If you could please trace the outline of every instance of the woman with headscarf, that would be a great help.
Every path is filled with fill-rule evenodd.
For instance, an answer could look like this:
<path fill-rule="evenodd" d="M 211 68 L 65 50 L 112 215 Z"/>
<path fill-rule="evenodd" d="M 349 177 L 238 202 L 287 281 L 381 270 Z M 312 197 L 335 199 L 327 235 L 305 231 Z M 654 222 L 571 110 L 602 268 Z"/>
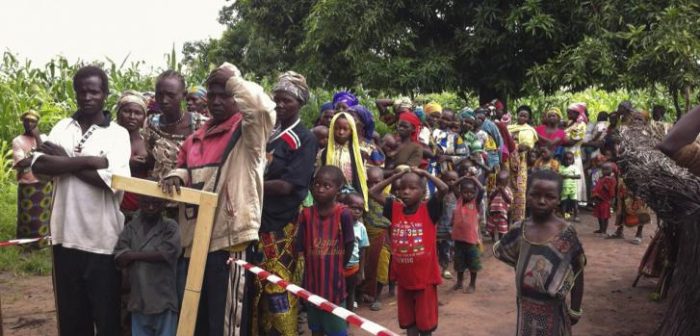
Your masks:
<path fill-rule="evenodd" d="M 336 166 L 343 172 L 347 185 L 362 195 L 366 206 L 368 203 L 368 194 L 365 162 L 362 156 L 355 120 L 351 114 L 346 112 L 340 112 L 335 115 L 331 122 L 327 148 L 321 151 L 316 167 L 328 165 Z"/>
<path fill-rule="evenodd" d="M 421 165 L 423 156 L 423 147 L 418 141 L 418 134 L 421 128 L 421 121 L 413 112 L 404 112 L 399 115 L 399 119 L 397 123 L 397 131 L 399 139 L 399 144 L 396 150 L 390 153 L 386 153 L 387 157 L 386 171 L 389 173 L 393 172 L 393 169 L 402 165 L 407 165 L 413 167 L 418 167 Z"/>
<path fill-rule="evenodd" d="M 51 215 L 51 204 L 53 185 L 51 181 L 41 180 L 34 175 L 31 170 L 31 163 L 34 151 L 47 139 L 46 135 L 40 133 L 38 125 L 40 118 L 39 113 L 33 110 L 28 110 L 20 116 L 23 127 L 23 133 L 12 139 L 13 167 L 17 172 L 17 217 L 16 238 L 34 238 L 47 236 L 49 232 L 49 223 Z"/>
<path fill-rule="evenodd" d="M 201 114 L 206 117 L 210 117 L 208 110 L 207 99 L 207 92 L 205 87 L 201 86 L 194 86 L 189 88 L 187 92 L 186 99 L 187 111 L 192 113 L 196 112 Z"/>
<path fill-rule="evenodd" d="M 334 116 L 335 112 L 334 106 L 332 102 L 326 102 L 321 105 L 320 114 L 314 125 L 315 126 L 322 126 L 329 127 L 331 120 Z"/>
<path fill-rule="evenodd" d="M 501 149 L 503 145 L 503 139 L 497 125 L 487 117 L 488 113 L 488 110 L 484 108 L 479 108 L 474 112 L 477 128 L 483 132 L 481 138 L 484 144 L 484 149 L 488 156 L 486 164 L 492 169 L 501 165 Z M 484 136 L 485 133 L 487 137 Z"/>
<path fill-rule="evenodd" d="M 518 153 L 511 153 L 511 183 L 513 190 L 513 201 L 511 209 L 511 218 L 514 223 L 525 219 L 526 201 L 527 177 L 528 166 L 527 163 L 528 152 L 533 149 L 538 139 L 537 131 L 533 127 L 528 124 L 531 116 L 531 110 L 529 106 L 523 105 L 518 108 L 517 113 L 517 123 L 508 127 L 509 132 L 516 143 Z"/>
<path fill-rule="evenodd" d="M 301 269 L 297 267 L 299 261 L 295 252 L 295 239 L 297 232 L 297 222 L 300 206 L 307 195 L 314 168 L 314 163 L 317 151 L 317 140 L 302 123 L 299 117 L 300 108 L 308 102 L 309 91 L 305 78 L 296 72 L 288 71 L 280 76 L 273 88 L 273 97 L 276 104 L 277 124 L 267 144 L 268 162 L 264 177 L 264 199 L 257 254 L 258 265 L 287 281 L 299 284 L 301 279 Z M 250 335 L 297 335 L 298 298 L 273 284 L 256 280 L 253 316 L 253 329 Z"/>
<path fill-rule="evenodd" d="M 346 91 L 341 91 L 334 94 L 332 103 L 335 110 L 338 111 L 345 111 L 354 106 L 358 105 L 359 101 L 355 95 L 350 92 Z"/>
<path fill-rule="evenodd" d="M 588 119 L 586 115 L 586 103 L 572 103 L 567 109 L 568 125 L 565 131 L 568 141 L 564 146 L 566 147 L 566 151 L 574 154 L 574 164 L 581 177 L 582 178 L 577 179 L 577 201 L 580 203 L 587 203 L 587 192 L 586 183 L 584 177 L 582 145 L 585 135 L 587 129 Z M 574 220 L 578 220 L 576 217 Z"/>
<path fill-rule="evenodd" d="M 374 119 L 372 113 L 367 108 L 362 105 L 357 105 L 350 108 L 350 114 L 354 116 L 359 143 L 362 156 L 368 166 L 383 167 L 385 159 L 384 153 L 381 150 L 376 144 L 374 139 L 375 127 Z"/>
<path fill-rule="evenodd" d="M 137 92 L 133 91 L 126 91 L 121 96 L 117 102 L 116 109 L 116 117 L 118 124 L 125 128 L 129 133 L 131 145 L 131 155 L 129 163 L 132 177 L 146 178 L 148 174 L 148 167 L 146 161 L 148 154 L 145 141 L 141 131 L 147 114 L 147 107 L 145 98 Z M 123 197 L 121 205 L 121 209 L 125 216 L 125 222 L 129 222 L 133 215 L 138 209 L 138 195 L 126 192 Z"/>
<path fill-rule="evenodd" d="M 560 109 L 555 107 L 551 107 L 546 110 L 542 124 L 535 128 L 538 134 L 539 139 L 537 143 L 538 147 L 542 148 L 546 148 L 556 157 L 561 159 L 561 146 L 567 142 L 566 133 L 560 126 L 560 122 L 562 117 L 562 113 Z"/>

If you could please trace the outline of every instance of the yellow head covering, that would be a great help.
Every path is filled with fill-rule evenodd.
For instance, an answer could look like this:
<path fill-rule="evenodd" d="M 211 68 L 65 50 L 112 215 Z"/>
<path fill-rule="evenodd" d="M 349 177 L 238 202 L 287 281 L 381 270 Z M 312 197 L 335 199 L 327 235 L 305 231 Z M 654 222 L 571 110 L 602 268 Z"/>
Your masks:
<path fill-rule="evenodd" d="M 424 112 L 428 115 L 432 114 L 433 113 L 441 113 L 443 110 L 442 106 L 438 103 L 433 101 L 429 103 L 424 106 Z"/>
<path fill-rule="evenodd" d="M 326 149 L 325 165 L 334 165 L 333 159 L 334 157 L 335 142 L 334 135 L 334 128 L 336 120 L 341 117 L 347 119 L 352 132 L 351 139 L 351 153 L 354 163 L 353 169 L 358 181 L 360 185 L 360 190 L 357 191 L 362 194 L 365 204 L 365 211 L 368 211 L 368 193 L 366 173 L 365 167 L 360 150 L 360 144 L 357 136 L 356 125 L 353 117 L 344 111 L 339 113 L 335 114 L 330 123 L 328 142 Z M 354 181 L 348 181 L 351 185 Z"/>
<path fill-rule="evenodd" d="M 562 113 L 560 109 L 556 107 L 551 107 L 546 110 L 545 115 L 547 115 L 551 113 L 555 113 L 556 114 L 561 118 L 563 117 Z"/>
<path fill-rule="evenodd" d="M 20 120 L 30 119 L 36 121 L 38 121 L 40 118 L 40 114 L 34 110 L 32 110 L 30 109 L 22 114 L 20 118 Z"/>

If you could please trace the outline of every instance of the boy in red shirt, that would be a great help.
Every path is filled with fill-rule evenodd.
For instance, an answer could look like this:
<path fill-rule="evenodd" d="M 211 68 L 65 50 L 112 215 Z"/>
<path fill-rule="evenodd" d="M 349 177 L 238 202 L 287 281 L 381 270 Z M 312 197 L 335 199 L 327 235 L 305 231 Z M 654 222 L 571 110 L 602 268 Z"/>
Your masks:
<path fill-rule="evenodd" d="M 614 176 L 614 163 L 605 162 L 602 167 L 602 174 L 603 176 L 598 179 L 592 191 L 592 195 L 594 207 L 593 214 L 598 220 L 599 229 L 593 233 L 605 234 L 607 231 L 608 223 L 611 216 L 611 204 L 616 195 L 616 190 L 617 182 Z"/>
<path fill-rule="evenodd" d="M 372 187 L 370 191 L 371 197 L 384 206 L 384 216 L 391 221 L 390 233 L 392 254 L 391 277 L 397 281 L 397 300 L 399 325 L 403 329 L 407 329 L 407 336 L 429 335 L 437 328 L 438 314 L 437 285 L 441 283 L 436 245 L 436 223 L 442 214 L 442 197 L 449 192 L 449 187 L 441 180 L 423 170 L 413 168 L 396 174 Z M 383 198 L 382 190 L 399 178 L 398 191 L 398 199 Z M 427 202 L 422 200 L 426 190 L 426 178 L 436 185 L 437 191 Z"/>
<path fill-rule="evenodd" d="M 464 176 L 458 182 L 460 197 L 455 208 L 452 219 L 452 239 L 455 244 L 455 250 L 454 267 L 458 277 L 457 282 L 453 288 L 455 290 L 463 289 L 464 273 L 468 268 L 470 274 L 470 282 L 465 292 L 468 293 L 474 293 L 476 280 L 478 271 L 481 270 L 480 251 L 481 238 L 479 234 L 479 207 L 480 201 L 477 196 L 483 187 L 476 178 Z"/>

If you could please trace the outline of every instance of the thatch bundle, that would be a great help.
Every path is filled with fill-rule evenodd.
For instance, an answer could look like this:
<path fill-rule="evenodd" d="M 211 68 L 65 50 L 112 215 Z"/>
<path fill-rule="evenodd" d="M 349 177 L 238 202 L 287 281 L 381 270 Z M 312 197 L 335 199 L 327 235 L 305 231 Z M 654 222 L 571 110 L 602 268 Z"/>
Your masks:
<path fill-rule="evenodd" d="M 669 239 L 671 263 L 676 264 L 671 283 L 669 307 L 657 333 L 661 335 L 700 335 L 700 215 L 700 178 L 681 167 L 655 148 L 664 135 L 647 127 L 627 127 L 621 130 L 622 146 L 619 163 L 626 185 L 646 202 L 664 222 L 663 230 Z"/>

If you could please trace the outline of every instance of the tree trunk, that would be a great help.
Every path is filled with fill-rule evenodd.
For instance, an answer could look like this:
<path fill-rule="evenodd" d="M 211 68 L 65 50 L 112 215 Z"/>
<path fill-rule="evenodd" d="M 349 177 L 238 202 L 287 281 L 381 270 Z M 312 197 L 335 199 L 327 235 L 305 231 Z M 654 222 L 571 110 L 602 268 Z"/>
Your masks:
<path fill-rule="evenodd" d="M 690 88 L 689 86 L 685 86 L 684 91 L 685 106 L 685 110 L 684 113 L 688 113 L 691 108 L 690 97 Z"/>
<path fill-rule="evenodd" d="M 490 102 L 495 99 L 499 99 L 503 103 L 505 107 L 505 111 L 507 111 L 507 106 L 506 95 L 502 92 L 494 88 L 485 85 L 481 85 L 478 90 L 479 94 L 479 105 L 482 106 Z"/>
<path fill-rule="evenodd" d="M 682 113 L 681 107 L 679 101 L 678 93 L 678 89 L 674 86 L 672 84 L 669 88 L 670 94 L 673 100 L 675 111 L 676 109 L 676 121 L 680 120 Z"/>

